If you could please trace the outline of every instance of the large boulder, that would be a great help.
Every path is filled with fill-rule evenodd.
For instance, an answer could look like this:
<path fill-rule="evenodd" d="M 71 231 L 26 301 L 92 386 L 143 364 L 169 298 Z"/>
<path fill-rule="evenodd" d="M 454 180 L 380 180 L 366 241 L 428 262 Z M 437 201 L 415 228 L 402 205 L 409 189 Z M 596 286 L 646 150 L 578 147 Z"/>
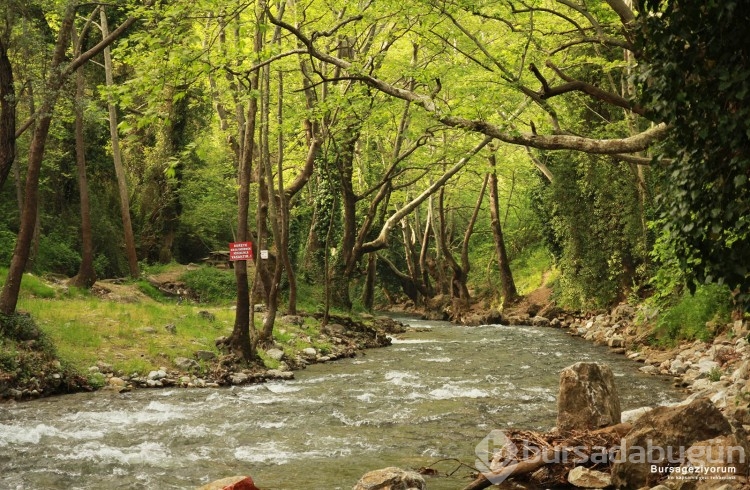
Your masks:
<path fill-rule="evenodd" d="M 382 469 L 376 470 L 366 473 L 353 488 L 353 490 L 425 490 L 426 486 L 425 482 L 421 475 L 412 471 L 408 471 L 395 467 L 390 467 Z"/>
<path fill-rule="evenodd" d="M 619 488 L 637 488 L 656 483 L 660 475 L 653 472 L 653 466 L 660 467 L 679 466 L 687 461 L 691 446 L 699 444 L 707 451 L 718 444 L 719 438 L 726 436 L 734 436 L 734 430 L 728 421 L 708 398 L 698 398 L 688 404 L 671 407 L 658 407 L 642 416 L 636 420 L 631 431 L 625 437 L 612 469 L 613 484 Z M 743 452 L 746 445 L 744 436 L 731 440 L 742 441 Z M 696 459 L 692 464 L 697 465 L 702 464 Z"/>
<path fill-rule="evenodd" d="M 619 397 L 616 388 L 612 371 L 606 364 L 580 362 L 561 370 L 558 400 L 558 409 L 557 426 L 560 431 L 596 429 L 620 423 L 621 414 Z"/>

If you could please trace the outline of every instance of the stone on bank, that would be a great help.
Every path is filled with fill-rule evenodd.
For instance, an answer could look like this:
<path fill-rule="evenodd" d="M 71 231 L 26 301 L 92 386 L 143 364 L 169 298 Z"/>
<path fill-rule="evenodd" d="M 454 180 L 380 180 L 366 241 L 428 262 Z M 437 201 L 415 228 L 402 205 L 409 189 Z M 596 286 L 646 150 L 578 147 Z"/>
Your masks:
<path fill-rule="evenodd" d="M 558 407 L 557 428 L 561 431 L 598 429 L 620 423 L 621 417 L 620 401 L 614 382 L 614 376 L 610 367 L 604 364 L 580 362 L 563 369 L 560 375 L 560 381 L 558 399 Z"/>
<path fill-rule="evenodd" d="M 365 474 L 357 483 L 352 490 L 426 490 L 426 485 L 422 476 L 415 472 L 405 470 L 395 467 L 390 467 L 372 471 Z"/>

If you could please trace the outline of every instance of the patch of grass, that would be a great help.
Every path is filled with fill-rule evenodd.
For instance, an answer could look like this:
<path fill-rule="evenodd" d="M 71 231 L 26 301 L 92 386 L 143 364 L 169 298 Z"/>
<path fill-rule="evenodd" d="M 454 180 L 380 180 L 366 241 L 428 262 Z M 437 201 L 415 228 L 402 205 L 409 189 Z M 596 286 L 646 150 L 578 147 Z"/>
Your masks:
<path fill-rule="evenodd" d="M 261 359 L 265 367 L 269 369 L 278 369 L 280 365 L 280 361 L 279 361 L 268 356 L 263 350 L 259 350 L 258 355 Z"/>
<path fill-rule="evenodd" d="M 50 299 L 56 297 L 56 289 L 50 286 L 37 276 L 29 273 L 24 273 L 22 279 L 19 297 L 33 297 Z M 8 272 L 8 268 L 0 268 L 0 286 L 4 285 Z"/>
<path fill-rule="evenodd" d="M 25 298 L 19 301 L 19 308 L 29 312 L 56 347 L 59 357 L 81 372 L 85 372 L 99 360 L 109 363 L 118 371 L 128 375 L 135 373 L 144 374 L 161 366 L 170 367 L 174 357 L 191 357 L 196 350 L 216 351 L 214 338 L 230 334 L 234 313 L 226 308 L 210 308 L 176 304 L 171 302 L 157 303 L 148 300 L 137 303 L 123 303 L 84 296 L 61 298 L 57 300 L 41 300 L 34 298 Z M 210 322 L 198 315 L 198 310 L 209 309 L 217 318 Z M 175 325 L 175 334 L 164 327 L 169 324 Z"/>
<path fill-rule="evenodd" d="M 656 321 L 654 333 L 657 343 L 665 345 L 673 345 L 681 340 L 692 340 L 696 339 L 704 341 L 710 340 L 717 332 L 708 327 L 706 323 L 722 324 L 729 321 L 731 312 L 730 292 L 725 286 L 711 285 L 697 287 L 694 296 L 686 291 L 671 305 L 664 309 Z"/>
<path fill-rule="evenodd" d="M 544 246 L 540 245 L 526 250 L 519 256 L 512 259 L 510 266 L 518 292 L 523 295 L 530 293 L 538 288 L 555 280 L 560 273 L 553 269 L 553 264 L 551 255 Z"/>
<path fill-rule="evenodd" d="M 159 302 L 163 302 L 167 300 L 164 294 L 146 280 L 140 279 L 135 283 L 139 291 L 154 300 Z"/>
<path fill-rule="evenodd" d="M 236 298 L 236 279 L 232 270 L 224 270 L 206 266 L 193 270 L 185 272 L 180 278 L 191 290 L 195 291 L 198 295 L 201 302 L 225 304 L 232 301 Z"/>

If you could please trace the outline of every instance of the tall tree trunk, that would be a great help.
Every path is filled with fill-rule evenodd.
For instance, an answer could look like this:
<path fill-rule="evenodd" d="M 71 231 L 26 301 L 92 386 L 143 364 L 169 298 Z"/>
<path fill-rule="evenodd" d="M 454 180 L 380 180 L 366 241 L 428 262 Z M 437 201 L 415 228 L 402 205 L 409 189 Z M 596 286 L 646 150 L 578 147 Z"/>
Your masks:
<path fill-rule="evenodd" d="M 91 288 L 96 281 L 96 274 L 94 268 L 93 238 L 90 213 L 90 205 L 86 171 L 85 143 L 84 136 L 84 103 L 85 77 L 83 67 L 76 72 L 76 91 L 74 104 L 75 110 L 75 144 L 78 184 L 79 188 L 81 225 L 82 249 L 81 261 L 77 275 L 71 279 L 70 284 L 80 288 Z M 77 35 L 74 27 L 72 33 L 74 46 L 77 44 Z"/>
<path fill-rule="evenodd" d="M 109 122 L 113 157 L 120 199 L 121 215 L 122 219 L 126 254 L 128 262 L 130 276 L 136 279 L 140 275 L 135 243 L 130 214 L 130 206 L 127 180 L 122 162 L 117 125 L 117 112 L 111 97 L 108 97 Z M 107 87 L 113 86 L 113 71 L 111 55 L 109 47 L 104 47 L 105 78 Z M 109 33 L 105 10 L 101 8 L 100 15 L 102 34 L 105 39 Z"/>
<path fill-rule="evenodd" d="M 490 201 L 491 226 L 493 234 L 498 261 L 503 299 L 503 305 L 509 305 L 518 299 L 518 294 L 510 267 L 504 240 L 500 219 L 499 201 L 498 192 L 498 181 L 496 171 L 496 157 L 494 153 L 490 154 L 489 161 L 491 168 L 489 175 Z"/>
<path fill-rule="evenodd" d="M 333 306 L 348 310 L 352 309 L 349 287 L 353 269 L 353 262 L 359 259 L 355 254 L 354 249 L 357 235 L 356 210 L 357 197 L 353 188 L 353 163 L 356 143 L 360 134 L 360 123 L 355 123 L 345 129 L 343 138 L 336 150 L 336 161 L 341 192 L 341 202 L 343 210 L 343 233 L 341 246 L 333 265 L 332 278 L 333 285 L 331 298 Z"/>
<path fill-rule="evenodd" d="M 286 272 L 289 285 L 288 314 L 292 315 L 296 315 L 297 311 L 296 304 L 297 288 L 296 275 L 291 262 L 289 251 L 289 230 L 290 226 L 289 217 L 289 203 L 287 197 L 287 193 L 284 187 L 283 169 L 284 153 L 284 141 L 283 132 L 279 129 L 278 135 L 277 160 L 277 174 L 279 194 L 280 226 L 280 245 L 279 254 Z M 280 129 L 283 123 L 283 72 L 279 71 L 278 88 L 277 124 Z"/>
<path fill-rule="evenodd" d="M 235 261 L 235 275 L 237 287 L 237 295 L 234 326 L 233 331 L 226 343 L 232 352 L 246 362 L 253 362 L 256 357 L 256 339 L 248 280 L 247 261 Z M 238 171 L 239 188 L 238 193 L 238 215 L 237 238 L 239 242 L 248 241 L 250 234 L 248 229 L 250 186 L 254 153 L 254 137 L 258 105 L 256 96 L 252 96 L 249 100 L 244 134 L 242 136 L 243 146 Z M 258 55 L 262 48 L 262 35 L 259 22 L 262 18 L 262 10 L 260 5 L 256 11 L 258 17 L 254 40 L 254 52 Z M 249 93 L 257 93 L 259 82 L 258 72 L 254 71 L 250 77 Z M 253 246 L 254 255 L 257 265 L 258 261 L 258 252 L 257 247 Z M 257 266 L 253 288 L 255 290 L 258 274 Z"/>
<path fill-rule="evenodd" d="M 12 66 L 8 57 L 6 45 L 1 37 L 0 39 L 0 190 L 3 187 L 15 159 L 16 147 L 16 102 Z"/>
<path fill-rule="evenodd" d="M 10 315 L 15 312 L 23 273 L 28 260 L 37 217 L 38 205 L 38 192 L 40 172 L 47 138 L 55 105 L 59 94 L 58 90 L 61 84 L 58 71 L 64 59 L 66 49 L 69 43 L 69 38 L 75 17 L 75 3 L 71 2 L 66 9 L 61 24 L 51 64 L 50 75 L 46 83 L 47 89 L 39 111 L 41 115 L 35 127 L 30 145 L 28 166 L 25 189 L 24 207 L 21 219 L 21 224 L 7 278 L 0 294 L 0 313 Z"/>
<path fill-rule="evenodd" d="M 368 256 L 367 271 L 365 285 L 363 293 L 363 306 L 368 311 L 372 311 L 374 306 L 374 294 L 376 278 L 377 262 L 377 253 L 370 253 Z"/>
<path fill-rule="evenodd" d="M 261 132 L 260 136 L 261 148 L 261 164 L 265 177 L 264 181 L 267 187 L 269 214 L 275 247 L 277 252 L 273 275 L 268 294 L 267 310 L 263 320 L 263 328 L 258 341 L 263 344 L 272 344 L 273 329 L 278 309 L 278 299 L 280 283 L 284 265 L 280 224 L 280 214 L 275 193 L 272 166 L 271 162 L 269 134 L 270 130 L 270 68 L 267 64 L 261 71 Z M 283 187 L 279 191 L 279 195 L 283 197 Z"/>

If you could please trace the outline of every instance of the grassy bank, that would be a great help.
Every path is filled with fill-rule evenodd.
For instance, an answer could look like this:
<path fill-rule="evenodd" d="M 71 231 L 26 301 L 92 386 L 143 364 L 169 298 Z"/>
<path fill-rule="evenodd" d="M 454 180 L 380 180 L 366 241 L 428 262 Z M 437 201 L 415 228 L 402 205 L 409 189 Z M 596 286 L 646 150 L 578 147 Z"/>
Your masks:
<path fill-rule="evenodd" d="M 111 365 L 114 371 L 128 375 L 143 375 L 163 367 L 172 368 L 177 357 L 194 358 L 197 351 L 208 351 L 220 355 L 214 340 L 231 333 L 234 321 L 232 272 L 207 269 L 185 271 L 184 267 L 176 266 L 148 271 L 147 275 L 158 274 L 189 283 L 196 288 L 193 296 L 212 299 L 210 303 L 164 296 L 146 280 L 115 282 L 99 281 L 91 291 L 71 288 L 60 282 L 47 281 L 29 274 L 24 276 L 17 310 L 29 316 L 42 332 L 63 365 L 87 376 L 93 384 L 97 384 L 97 375 L 89 375 L 89 368 L 100 363 Z M 277 320 L 274 336 L 277 343 L 291 359 L 305 348 L 313 347 L 324 356 L 332 347 L 320 337 L 320 324 L 312 317 L 306 316 L 298 323 L 285 323 Z M 19 357 L 19 343 L 0 340 L 0 359 Z M 267 368 L 277 368 L 280 362 L 259 353 Z M 257 314 L 255 323 L 259 328 L 262 314 Z"/>

